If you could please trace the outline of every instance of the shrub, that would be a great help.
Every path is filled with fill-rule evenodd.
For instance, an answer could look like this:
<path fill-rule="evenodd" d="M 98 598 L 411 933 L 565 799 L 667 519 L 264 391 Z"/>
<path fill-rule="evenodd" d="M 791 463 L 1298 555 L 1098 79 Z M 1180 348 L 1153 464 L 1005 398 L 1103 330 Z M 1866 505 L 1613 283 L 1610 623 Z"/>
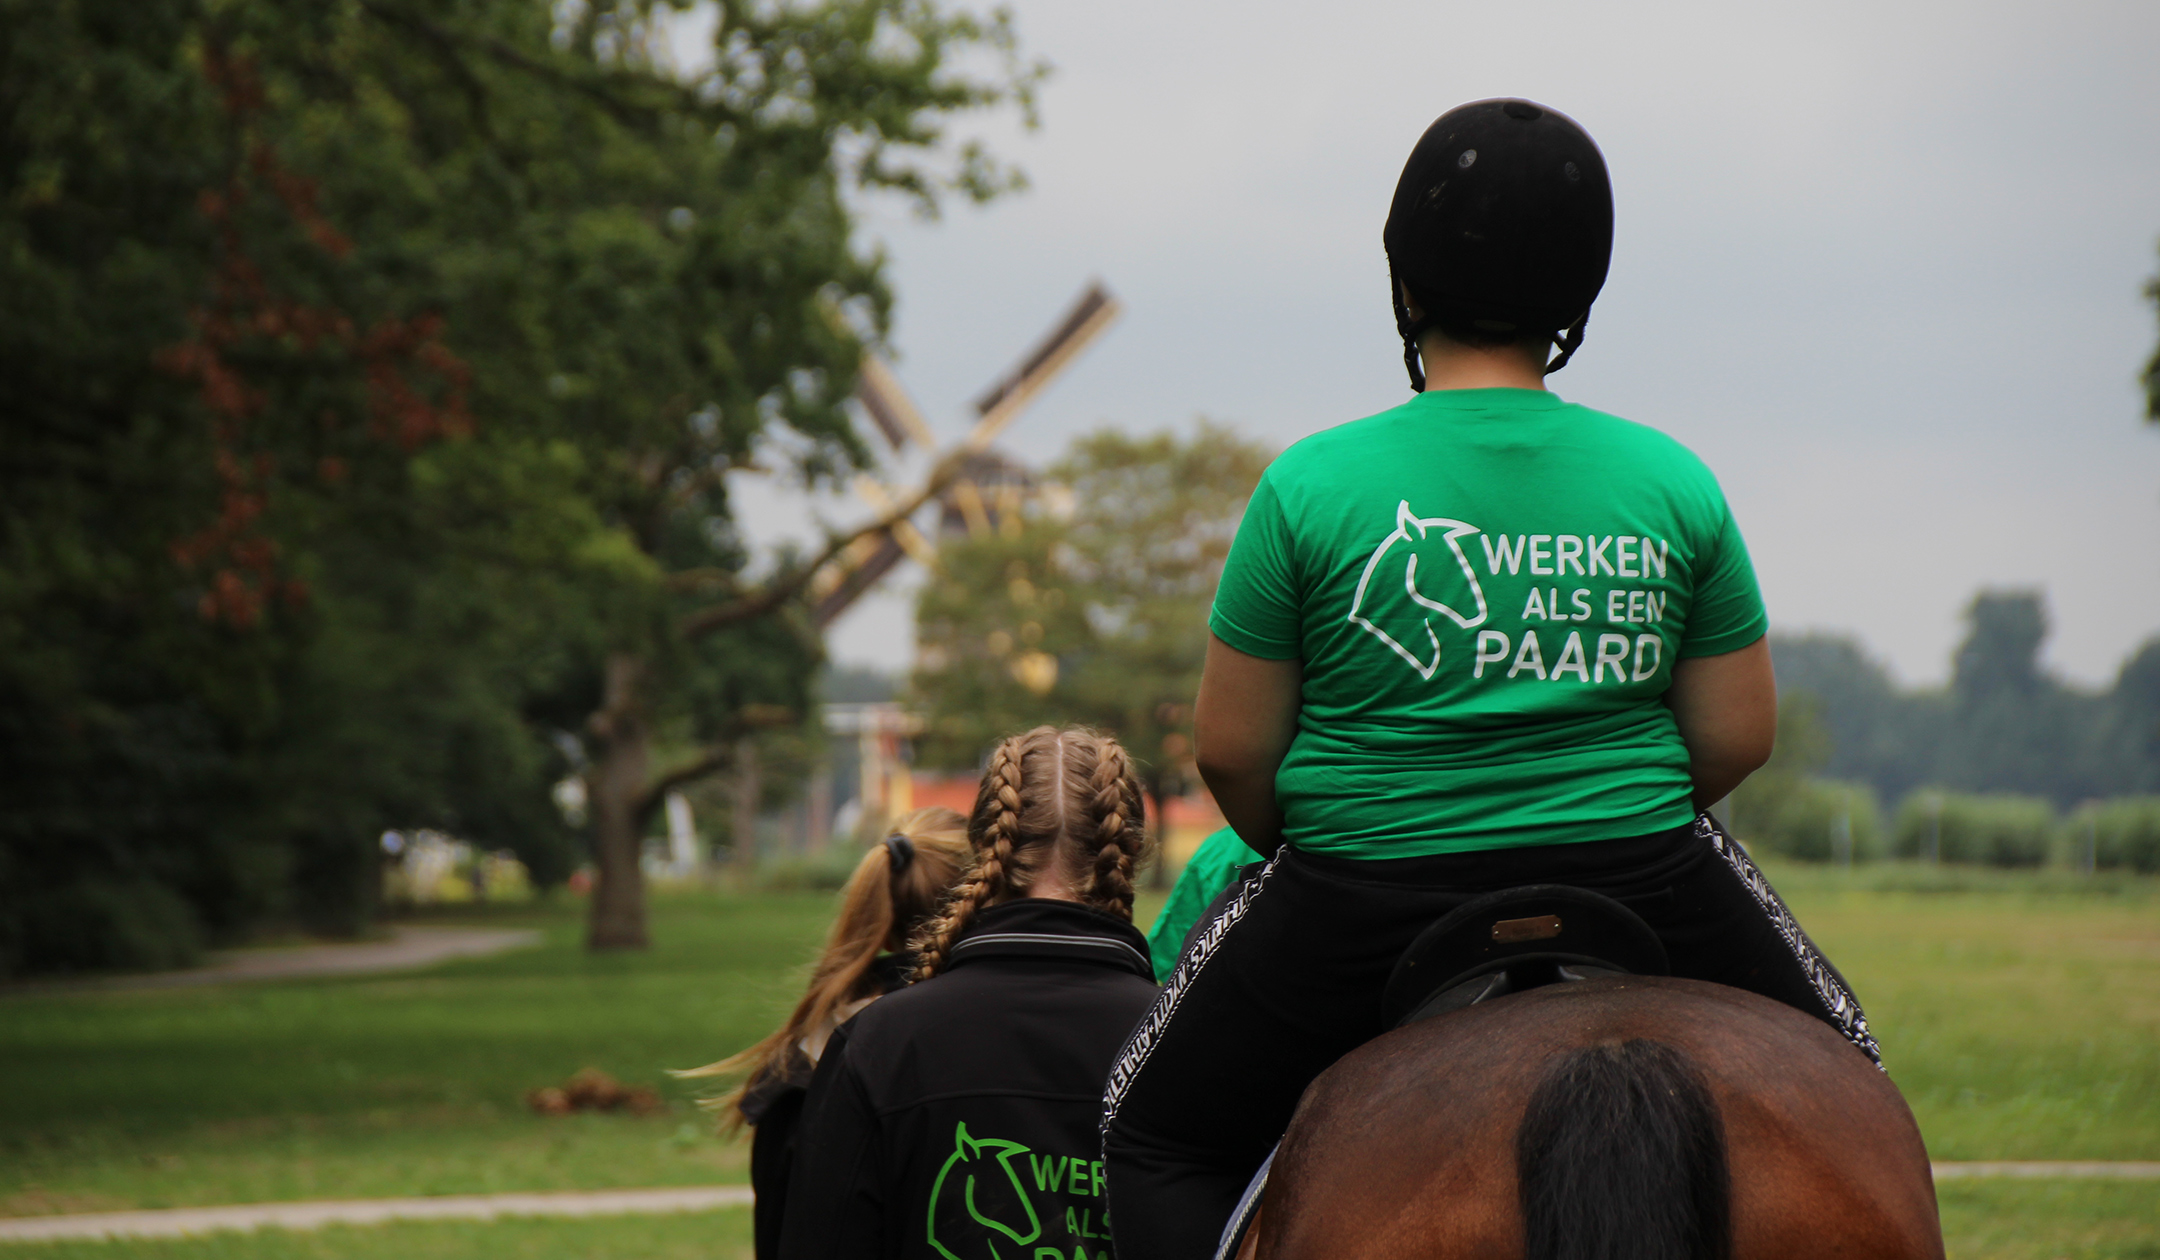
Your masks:
<path fill-rule="evenodd" d="M 2035 867 L 2046 862 L 2056 824 L 2053 809 L 2045 799 L 2007 794 L 1970 794 L 1922 789 L 1907 796 L 1897 813 L 1890 849 L 1898 857 L 1927 858 L 1931 836 L 1939 833 L 1939 861 L 2006 867 Z"/>
<path fill-rule="evenodd" d="M 755 887 L 766 891 L 836 891 L 845 887 L 863 850 L 837 844 L 833 850 L 823 855 L 789 857 L 759 863 L 755 875 Z"/>
<path fill-rule="evenodd" d="M 2089 835 L 2093 845 L 2094 865 L 2098 868 L 2127 868 L 2146 873 L 2160 871 L 2160 795 L 2111 799 L 2088 803 L 2071 816 L 2065 828 L 2066 848 L 2075 863 Z"/>
<path fill-rule="evenodd" d="M 1751 847 L 1785 857 L 1818 862 L 1838 860 L 1867 861 L 1882 857 L 1884 848 L 1881 812 L 1875 793 L 1869 785 L 1811 778 L 1797 781 L 1771 799 L 1762 802 L 1748 816 L 1739 837 Z M 1850 849 L 1840 853 L 1849 838 Z"/>
<path fill-rule="evenodd" d="M 110 970 L 157 970 L 188 966 L 198 958 L 204 932 L 187 902 L 169 888 L 146 879 L 86 879 L 46 892 L 30 902 L 15 968 L 31 972 L 58 973 Z"/>

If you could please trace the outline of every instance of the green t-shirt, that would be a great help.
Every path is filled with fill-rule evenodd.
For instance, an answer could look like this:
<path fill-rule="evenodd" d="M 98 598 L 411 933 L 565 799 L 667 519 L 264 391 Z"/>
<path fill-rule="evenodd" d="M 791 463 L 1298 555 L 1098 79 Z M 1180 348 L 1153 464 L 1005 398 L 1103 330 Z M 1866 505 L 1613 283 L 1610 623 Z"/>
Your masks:
<path fill-rule="evenodd" d="M 1205 838 L 1182 870 L 1166 902 L 1147 935 L 1153 969 L 1158 983 L 1166 982 L 1177 963 L 1185 939 L 1200 916 L 1242 868 L 1264 858 L 1244 844 L 1233 829 L 1225 826 Z"/>
<path fill-rule="evenodd" d="M 1680 826 L 1692 817 L 1687 754 L 1663 697 L 1675 659 L 1736 651 L 1764 635 L 1768 622 L 1744 543 L 1713 475 L 1690 451 L 1657 431 L 1529 389 L 1429 391 L 1394 409 L 1311 436 L 1288 449 L 1263 475 L 1239 528 L 1215 600 L 1210 629 L 1228 645 L 1256 657 L 1303 661 L 1300 726 L 1275 780 L 1287 841 L 1305 851 L 1379 858 L 1625 837 Z"/>

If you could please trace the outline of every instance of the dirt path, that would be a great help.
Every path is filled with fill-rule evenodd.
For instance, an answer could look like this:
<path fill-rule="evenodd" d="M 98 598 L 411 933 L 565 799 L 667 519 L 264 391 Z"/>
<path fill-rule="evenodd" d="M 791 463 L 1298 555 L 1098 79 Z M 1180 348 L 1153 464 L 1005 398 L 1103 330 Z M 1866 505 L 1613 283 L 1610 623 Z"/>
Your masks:
<path fill-rule="evenodd" d="M 320 976 L 391 972 L 418 968 L 457 958 L 482 956 L 539 945 L 540 931 L 458 927 L 398 926 L 387 940 L 221 951 L 212 954 L 204 966 L 188 970 L 51 982 L 33 982 L 4 990 L 14 993 L 96 990 L 156 989 Z"/>

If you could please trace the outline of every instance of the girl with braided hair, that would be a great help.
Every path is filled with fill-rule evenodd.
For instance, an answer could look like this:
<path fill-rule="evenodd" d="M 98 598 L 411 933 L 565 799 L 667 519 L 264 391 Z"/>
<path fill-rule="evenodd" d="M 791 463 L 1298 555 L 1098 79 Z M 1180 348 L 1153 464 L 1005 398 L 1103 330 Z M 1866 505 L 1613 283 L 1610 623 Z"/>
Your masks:
<path fill-rule="evenodd" d="M 1155 998 L 1147 941 L 1131 924 L 1135 869 L 1147 854 L 1139 784 L 1122 746 L 1093 730 L 1044 726 L 1003 740 L 992 753 L 966 832 L 972 859 L 946 906 L 917 937 L 915 984 L 872 1005 L 833 1033 L 809 1091 L 781 1239 L 783 1260 L 852 1256 L 952 1260 L 1015 1256 L 1106 1260 L 1110 1247 L 1097 1134 L 1101 1086 L 1122 1043 Z"/>
<path fill-rule="evenodd" d="M 802 997 L 784 1024 L 753 1046 L 718 1062 L 675 1073 L 680 1078 L 743 1077 L 734 1089 L 700 1103 L 719 1115 L 723 1134 L 752 1125 L 751 1178 L 755 1195 L 754 1240 L 757 1260 L 772 1260 L 779 1255 L 779 1234 L 805 1095 L 812 1075 L 835 1029 L 880 997 L 903 986 L 913 971 L 912 939 L 939 910 L 967 862 L 966 820 L 954 810 L 931 806 L 899 817 L 884 840 L 864 854 L 844 889 L 840 909 Z"/>

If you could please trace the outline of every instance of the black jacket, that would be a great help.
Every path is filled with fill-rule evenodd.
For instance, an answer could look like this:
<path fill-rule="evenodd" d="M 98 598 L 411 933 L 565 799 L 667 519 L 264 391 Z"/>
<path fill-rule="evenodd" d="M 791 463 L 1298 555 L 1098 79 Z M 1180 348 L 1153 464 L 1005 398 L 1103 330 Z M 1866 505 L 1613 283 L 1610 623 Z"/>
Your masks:
<path fill-rule="evenodd" d="M 877 1001 L 838 1031 L 819 1065 L 802 1118 L 781 1243 L 782 1260 L 1102 1260 L 1109 1252 L 1098 1135 L 1102 1089 L 1118 1049 L 1156 996 L 1145 939 L 1130 923 L 1073 903 L 1027 898 L 986 909 L 953 948 L 946 973 Z"/>
<path fill-rule="evenodd" d="M 749 1081 L 738 1106 L 746 1122 L 754 1127 L 750 1167 L 754 1199 L 754 1260 L 777 1260 L 787 1189 L 795 1157 L 797 1134 L 805 1096 L 815 1068 L 801 1048 L 791 1045 L 776 1065 Z M 906 985 L 906 961 L 897 955 L 878 955 L 867 978 L 876 995 L 888 994 Z"/>

